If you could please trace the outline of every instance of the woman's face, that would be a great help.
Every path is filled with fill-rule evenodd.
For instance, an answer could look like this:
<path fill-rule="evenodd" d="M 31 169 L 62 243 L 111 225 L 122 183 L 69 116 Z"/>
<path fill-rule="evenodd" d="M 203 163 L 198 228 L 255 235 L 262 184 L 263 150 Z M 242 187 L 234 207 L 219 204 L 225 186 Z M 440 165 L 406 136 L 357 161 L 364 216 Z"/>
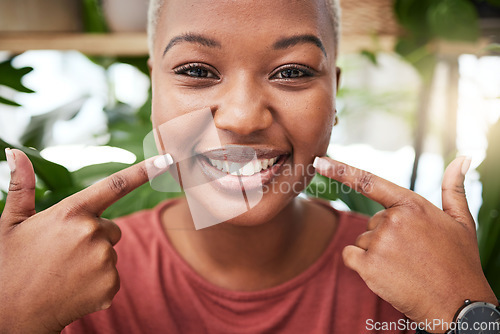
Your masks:
<path fill-rule="evenodd" d="M 198 197 L 213 211 L 226 210 L 231 202 L 226 196 L 237 188 L 255 189 L 256 183 L 263 191 L 263 197 L 254 208 L 244 214 L 230 220 L 234 224 L 255 225 L 269 220 L 288 204 L 295 195 L 304 189 L 315 173 L 311 165 L 315 156 L 324 155 L 328 145 L 335 114 L 336 70 L 333 31 L 324 0 L 299 1 L 283 0 L 166 0 L 157 28 L 154 52 L 151 62 L 153 91 L 153 127 L 161 130 L 161 125 L 175 119 L 181 120 L 201 110 L 207 110 L 211 113 L 220 145 L 202 136 L 194 140 L 197 127 L 177 125 L 179 137 L 185 131 L 191 143 L 180 152 L 170 151 L 174 159 L 187 151 L 198 158 L 191 160 L 186 168 L 196 174 L 198 169 L 207 182 L 214 180 Z M 240 150 L 246 148 L 257 156 L 252 169 L 244 171 L 242 176 L 233 176 L 226 173 L 233 163 L 246 164 Z M 232 149 L 224 151 L 217 150 L 228 146 Z"/>

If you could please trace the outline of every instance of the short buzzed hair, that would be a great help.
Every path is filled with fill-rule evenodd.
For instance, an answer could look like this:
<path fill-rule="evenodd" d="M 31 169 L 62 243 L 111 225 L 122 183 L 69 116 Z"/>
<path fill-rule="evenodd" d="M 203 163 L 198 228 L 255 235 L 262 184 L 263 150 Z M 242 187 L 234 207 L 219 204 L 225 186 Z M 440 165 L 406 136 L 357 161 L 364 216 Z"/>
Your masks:
<path fill-rule="evenodd" d="M 154 47 L 157 26 L 163 5 L 166 0 L 150 0 L 148 14 L 148 25 L 147 29 L 148 33 L 148 43 L 150 56 L 152 56 Z M 333 28 L 334 38 L 335 53 L 337 53 L 338 46 L 340 37 L 340 9 L 339 0 L 324 0 L 329 12 L 329 16 Z"/>

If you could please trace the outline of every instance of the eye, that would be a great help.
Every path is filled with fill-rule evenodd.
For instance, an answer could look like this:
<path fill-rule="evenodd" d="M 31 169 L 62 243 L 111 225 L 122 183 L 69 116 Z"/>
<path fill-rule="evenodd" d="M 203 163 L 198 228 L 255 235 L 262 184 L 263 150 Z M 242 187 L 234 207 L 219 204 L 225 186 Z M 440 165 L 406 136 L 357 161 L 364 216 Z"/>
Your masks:
<path fill-rule="evenodd" d="M 314 76 L 314 73 L 312 69 L 306 66 L 292 65 L 287 65 L 280 67 L 274 71 L 271 76 L 271 79 L 286 80 L 290 80 Z"/>
<path fill-rule="evenodd" d="M 196 63 L 189 63 L 191 64 L 186 64 L 178 67 L 173 70 L 175 74 L 183 75 L 189 77 L 200 79 L 219 79 L 218 75 L 214 74 L 214 72 L 218 72 L 214 69 L 210 69 L 212 67 L 204 64 Z"/>

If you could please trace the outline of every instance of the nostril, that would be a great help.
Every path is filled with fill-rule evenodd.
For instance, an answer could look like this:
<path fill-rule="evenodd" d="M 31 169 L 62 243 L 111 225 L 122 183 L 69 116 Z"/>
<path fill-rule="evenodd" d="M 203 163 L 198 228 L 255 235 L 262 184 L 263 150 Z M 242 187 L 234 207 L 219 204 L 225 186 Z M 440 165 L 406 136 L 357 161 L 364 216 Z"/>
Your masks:
<path fill-rule="evenodd" d="M 257 131 L 264 130 L 272 125 L 273 119 L 271 112 L 266 108 L 261 107 L 245 108 L 236 108 L 220 108 L 214 112 L 214 122 L 217 128 L 226 130 L 243 135 L 247 135 Z"/>

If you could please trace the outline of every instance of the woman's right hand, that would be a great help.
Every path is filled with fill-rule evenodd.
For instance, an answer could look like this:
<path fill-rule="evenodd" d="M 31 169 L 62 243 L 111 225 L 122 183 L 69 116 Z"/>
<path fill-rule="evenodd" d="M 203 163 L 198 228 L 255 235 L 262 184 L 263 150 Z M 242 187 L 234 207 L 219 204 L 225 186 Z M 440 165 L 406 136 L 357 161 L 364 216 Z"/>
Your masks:
<path fill-rule="evenodd" d="M 148 172 L 152 169 L 159 174 L 168 169 L 168 163 L 162 168 L 157 168 L 152 162 L 153 158 L 125 169 L 63 200 L 57 204 L 39 213 L 35 213 L 35 175 L 31 162 L 21 150 L 7 150 L 11 171 L 11 180 L 4 210 L 0 219 L 0 333 L 43 333 L 60 332 L 65 326 L 89 313 L 108 308 L 119 289 L 119 276 L 116 268 L 117 256 L 113 246 L 120 240 L 121 232 L 117 225 L 111 221 L 100 217 L 105 209 L 124 195 L 148 181 Z"/>

